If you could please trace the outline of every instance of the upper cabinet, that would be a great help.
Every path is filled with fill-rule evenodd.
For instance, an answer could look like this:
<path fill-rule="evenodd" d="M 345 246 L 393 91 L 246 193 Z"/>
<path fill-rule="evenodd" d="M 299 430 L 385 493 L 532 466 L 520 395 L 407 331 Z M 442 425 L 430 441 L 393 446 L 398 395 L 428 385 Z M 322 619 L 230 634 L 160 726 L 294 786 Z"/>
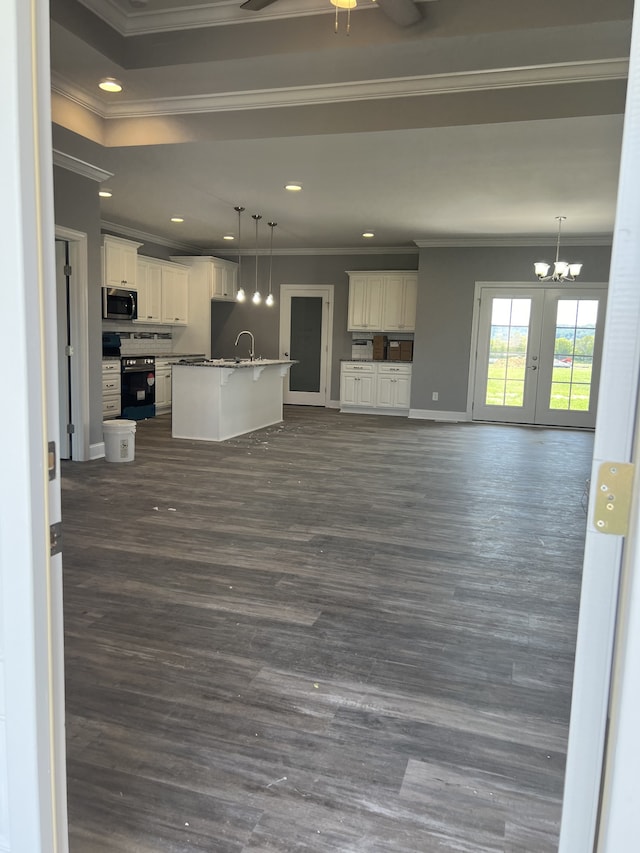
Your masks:
<path fill-rule="evenodd" d="M 137 258 L 138 322 L 174 325 L 186 325 L 188 321 L 189 288 L 189 269 L 180 265 L 143 257 Z"/>
<path fill-rule="evenodd" d="M 105 234 L 102 242 L 103 262 L 103 286 L 127 289 L 136 289 L 137 263 L 137 250 L 143 244 Z"/>
<path fill-rule="evenodd" d="M 197 288 L 202 295 L 206 295 L 207 300 L 230 301 L 236 301 L 238 264 L 234 262 L 211 256 L 176 256 L 172 259 L 189 266 L 191 274 L 190 279 L 192 289 Z"/>
<path fill-rule="evenodd" d="M 395 331 L 410 332 L 415 331 L 416 301 L 417 295 L 417 272 L 395 271 L 365 271 L 361 272 L 348 272 L 349 282 L 348 331 Z"/>

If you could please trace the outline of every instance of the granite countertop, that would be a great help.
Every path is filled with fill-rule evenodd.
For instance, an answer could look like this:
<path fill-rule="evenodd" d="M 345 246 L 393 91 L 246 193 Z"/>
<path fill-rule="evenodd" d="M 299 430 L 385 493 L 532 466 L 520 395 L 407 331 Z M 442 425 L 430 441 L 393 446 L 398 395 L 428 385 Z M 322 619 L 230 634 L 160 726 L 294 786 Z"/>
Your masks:
<path fill-rule="evenodd" d="M 242 368 L 262 367 L 272 365 L 289 365 L 297 363 L 291 360 L 271 359 L 243 359 L 239 360 L 233 359 L 211 359 L 206 361 L 183 365 L 178 365 L 181 366 L 200 368 L 229 368 L 233 369 Z"/>
<path fill-rule="evenodd" d="M 351 358 L 345 357 L 340 359 L 341 362 L 356 362 L 367 363 L 390 364 L 412 364 L 412 360 L 388 359 L 359 358 Z"/>

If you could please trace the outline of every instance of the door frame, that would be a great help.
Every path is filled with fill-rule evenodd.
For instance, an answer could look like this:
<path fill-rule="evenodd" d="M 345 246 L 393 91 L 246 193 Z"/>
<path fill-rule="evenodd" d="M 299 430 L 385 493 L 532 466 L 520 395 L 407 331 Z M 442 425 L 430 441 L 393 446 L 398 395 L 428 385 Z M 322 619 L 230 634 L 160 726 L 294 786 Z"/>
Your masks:
<path fill-rule="evenodd" d="M 55 239 L 66 241 L 69 246 L 69 262 L 72 272 L 69 278 L 69 325 L 70 343 L 73 353 L 70 360 L 70 384 L 71 414 L 75 430 L 71 444 L 72 460 L 77 461 L 88 461 L 90 457 L 89 431 L 90 425 L 89 390 L 89 353 L 88 274 L 88 238 L 86 233 L 55 225 Z"/>
<path fill-rule="evenodd" d="M 305 285 L 281 284 L 280 289 L 279 344 L 280 358 L 284 358 L 285 344 L 285 331 L 284 314 L 285 296 L 290 302 L 291 296 L 298 295 L 311 297 L 320 295 L 326 302 L 327 308 L 326 321 L 327 325 L 326 332 L 326 354 L 324 374 L 321 378 L 321 388 L 324 383 L 324 407 L 328 407 L 331 399 L 332 357 L 334 301 L 334 285 L 327 284 Z M 288 382 L 289 372 L 284 379 L 285 387 Z"/>
<path fill-rule="evenodd" d="M 477 354 L 479 337 L 480 305 L 481 292 L 483 288 L 522 290 L 530 290 L 536 286 L 535 282 L 481 281 L 476 281 L 474 291 L 471 340 L 469 359 L 468 384 L 466 411 L 466 417 L 468 421 L 473 421 L 473 403 L 475 391 Z M 608 284 L 601 282 L 574 282 L 562 285 L 569 295 L 572 291 L 590 289 L 608 291 Z M 557 282 L 536 285 L 541 290 L 558 290 Z M 536 426 L 534 423 L 528 426 Z"/>

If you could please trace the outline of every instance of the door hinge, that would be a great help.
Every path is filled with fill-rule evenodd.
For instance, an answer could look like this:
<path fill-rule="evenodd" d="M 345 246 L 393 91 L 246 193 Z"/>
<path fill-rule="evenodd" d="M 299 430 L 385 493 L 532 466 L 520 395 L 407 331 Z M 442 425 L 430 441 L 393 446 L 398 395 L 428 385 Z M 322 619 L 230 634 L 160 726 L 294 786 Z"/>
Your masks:
<path fill-rule="evenodd" d="M 597 531 L 605 534 L 624 535 L 628 534 L 634 470 L 634 464 L 607 461 L 600 464 L 597 478 L 593 522 Z"/>
<path fill-rule="evenodd" d="M 48 476 L 50 481 L 56 479 L 57 469 L 57 462 L 56 445 L 54 441 L 50 441 L 48 444 Z"/>
<path fill-rule="evenodd" d="M 67 434 L 72 435 L 75 433 L 75 428 L 74 424 L 70 423 L 66 425 L 66 430 Z"/>
<path fill-rule="evenodd" d="M 60 521 L 50 525 L 50 556 L 54 556 L 62 552 L 62 522 Z"/>
<path fill-rule="evenodd" d="M 66 264 L 63 269 L 64 275 L 69 276 L 73 275 L 72 274 L 72 269 L 71 265 L 67 264 Z"/>
<path fill-rule="evenodd" d="M 74 349 L 72 345 L 68 345 L 66 346 L 65 347 L 65 356 L 70 357 L 74 355 Z"/>

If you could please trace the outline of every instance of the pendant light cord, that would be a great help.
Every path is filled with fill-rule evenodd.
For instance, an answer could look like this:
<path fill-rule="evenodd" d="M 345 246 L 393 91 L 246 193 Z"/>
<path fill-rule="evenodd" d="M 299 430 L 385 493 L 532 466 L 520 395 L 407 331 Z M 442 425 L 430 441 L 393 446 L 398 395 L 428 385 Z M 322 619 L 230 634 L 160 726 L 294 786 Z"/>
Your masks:
<path fill-rule="evenodd" d="M 270 253 L 269 276 L 269 294 L 273 293 L 272 292 L 272 276 L 273 254 L 273 237 L 274 229 L 278 223 L 275 222 L 267 222 L 271 229 L 270 242 Z"/>

